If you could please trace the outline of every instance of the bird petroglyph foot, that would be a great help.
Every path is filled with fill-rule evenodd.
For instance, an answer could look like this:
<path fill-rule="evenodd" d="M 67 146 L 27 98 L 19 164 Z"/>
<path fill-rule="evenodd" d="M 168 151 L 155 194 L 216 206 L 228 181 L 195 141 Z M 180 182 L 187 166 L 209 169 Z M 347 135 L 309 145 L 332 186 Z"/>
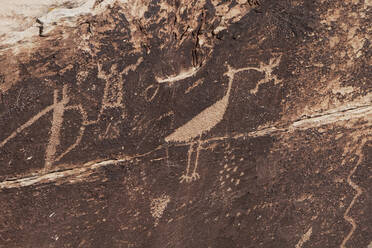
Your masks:
<path fill-rule="evenodd" d="M 187 183 L 191 183 L 189 182 L 195 181 L 199 179 L 200 179 L 200 175 L 197 173 L 195 172 L 190 175 L 192 176 L 186 175 L 182 175 L 180 178 L 180 183 L 186 182 Z"/>
<path fill-rule="evenodd" d="M 180 183 L 186 182 L 187 183 L 191 182 L 192 181 L 192 177 L 187 175 L 182 175 L 180 178 Z"/>
<path fill-rule="evenodd" d="M 200 179 L 200 175 L 198 173 L 194 172 L 193 174 L 192 172 L 191 179 L 193 181 L 197 181 L 195 180 Z"/>

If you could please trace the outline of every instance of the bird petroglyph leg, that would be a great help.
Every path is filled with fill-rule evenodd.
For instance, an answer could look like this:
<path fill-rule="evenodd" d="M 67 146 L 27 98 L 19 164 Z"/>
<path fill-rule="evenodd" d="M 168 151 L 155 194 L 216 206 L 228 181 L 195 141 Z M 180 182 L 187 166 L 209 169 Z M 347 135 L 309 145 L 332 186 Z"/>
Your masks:
<path fill-rule="evenodd" d="M 200 175 L 196 172 L 198 165 L 199 155 L 201 148 L 201 141 L 200 143 L 201 138 L 200 137 L 197 143 L 196 154 L 196 156 L 194 166 L 194 167 L 193 171 L 191 175 L 191 179 L 196 181 L 196 180 L 200 178 Z"/>
<path fill-rule="evenodd" d="M 194 143 L 191 143 L 189 147 L 187 163 L 187 165 L 186 169 L 185 174 L 180 177 L 180 181 L 181 183 L 185 181 L 186 183 L 187 181 L 187 183 L 192 181 L 192 177 L 189 175 L 191 162 L 191 158 L 192 156 Z"/>

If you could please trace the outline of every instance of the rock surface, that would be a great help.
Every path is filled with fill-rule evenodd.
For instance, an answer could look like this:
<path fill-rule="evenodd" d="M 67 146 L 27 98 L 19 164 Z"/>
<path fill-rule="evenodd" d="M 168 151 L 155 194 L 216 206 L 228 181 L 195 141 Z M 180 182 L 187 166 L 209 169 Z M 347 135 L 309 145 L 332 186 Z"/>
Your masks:
<path fill-rule="evenodd" d="M 0 247 L 251 247 L 372 247 L 372 91 L 371 20 L 372 4 L 371 0 L 323 1 L 177 0 L 116 0 L 43 1 L 33 0 L 2 3 L 0 36 Z"/>

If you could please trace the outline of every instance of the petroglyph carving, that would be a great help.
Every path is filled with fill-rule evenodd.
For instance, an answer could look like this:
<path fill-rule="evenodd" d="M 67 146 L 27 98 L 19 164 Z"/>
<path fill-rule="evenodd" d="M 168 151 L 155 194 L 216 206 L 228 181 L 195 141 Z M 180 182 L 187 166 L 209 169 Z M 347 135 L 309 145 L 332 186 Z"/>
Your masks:
<path fill-rule="evenodd" d="M 296 245 L 295 248 L 301 248 L 304 244 L 306 242 L 309 240 L 312 234 L 312 227 L 310 227 L 307 232 L 303 235 Z"/>
<path fill-rule="evenodd" d="M 100 119 L 105 109 L 112 108 L 119 108 L 124 109 L 123 98 L 123 82 L 121 79 L 123 75 L 127 75 L 130 71 L 134 71 L 143 61 L 142 57 L 137 60 L 136 64 L 128 65 L 122 72 L 118 73 L 117 70 L 117 65 L 112 66 L 109 75 L 102 71 L 102 66 L 98 64 L 98 76 L 106 81 L 103 98 L 101 104 L 98 116 L 96 120 L 88 120 L 88 116 L 82 104 L 78 104 L 80 105 L 67 106 L 66 109 L 73 109 L 80 113 L 83 120 L 82 125 L 80 128 L 78 136 L 76 138 L 75 143 L 66 149 L 61 155 L 56 158 L 55 162 L 60 161 L 64 156 L 77 147 L 80 143 L 84 134 L 86 126 L 97 124 Z M 104 139 L 112 139 L 116 138 L 120 135 L 118 126 L 118 123 L 109 123 L 104 134 L 100 134 L 98 138 L 101 140 Z M 122 118 L 124 118 L 125 114 L 124 110 L 123 110 Z"/>
<path fill-rule="evenodd" d="M 143 61 L 143 57 L 140 57 L 135 64 L 129 65 L 125 68 L 119 73 L 117 70 L 117 64 L 112 65 L 111 69 L 109 74 L 106 74 L 102 69 L 102 65 L 98 64 L 98 77 L 104 79 L 106 82 L 100 111 L 97 119 L 94 123 L 98 122 L 105 109 L 112 108 L 120 108 L 124 109 L 123 101 L 123 97 L 124 83 L 122 79 L 123 76 L 128 74 L 130 71 L 134 71 Z M 123 109 L 122 118 L 125 118 L 125 113 Z"/>
<path fill-rule="evenodd" d="M 171 134 L 165 138 L 165 141 L 170 143 L 173 142 L 181 142 L 185 143 L 198 138 L 198 141 L 194 142 L 191 142 L 190 147 L 188 153 L 188 160 L 185 174 L 180 177 L 180 182 L 190 182 L 196 180 L 200 178 L 199 174 L 196 172 L 198 164 L 198 160 L 200 151 L 200 146 L 201 136 L 205 133 L 209 131 L 219 123 L 223 118 L 227 109 L 228 105 L 235 74 L 239 72 L 252 69 L 249 67 L 237 69 L 233 69 L 230 65 L 227 65 L 228 70 L 225 74 L 229 78 L 226 94 L 218 101 L 212 105 L 201 112 L 188 122 L 182 126 L 178 128 Z M 194 150 L 194 143 L 196 143 L 196 155 L 194 163 L 194 167 L 190 175 L 191 160 L 192 154 Z"/>
<path fill-rule="evenodd" d="M 120 74 L 122 75 L 126 75 L 131 71 L 135 71 L 139 65 L 143 62 L 143 57 L 139 57 L 141 58 L 138 58 L 137 62 L 134 64 L 129 65 L 125 68 L 123 70 Z"/>
<path fill-rule="evenodd" d="M 166 83 L 170 84 L 174 82 L 184 80 L 184 79 L 192 77 L 197 73 L 200 68 L 201 67 L 197 68 L 193 67 L 188 70 L 184 71 L 181 71 L 179 74 L 172 76 L 161 79 L 162 78 L 156 78 L 157 82 L 160 83 Z"/>
<path fill-rule="evenodd" d="M 235 155 L 232 150 L 229 143 L 228 144 L 225 149 L 225 151 L 224 160 L 219 163 L 220 167 L 224 167 L 219 171 L 219 176 L 220 186 L 221 188 L 226 189 L 227 187 L 227 191 L 230 191 L 232 187 L 238 187 L 240 183 L 242 175 L 243 177 L 245 173 L 240 171 L 239 164 L 237 166 L 236 162 Z M 245 159 L 241 158 L 240 160 L 241 162 Z"/>
<path fill-rule="evenodd" d="M 165 146 L 161 145 L 153 150 L 143 154 L 139 154 L 132 156 L 126 156 L 119 159 L 108 160 L 99 162 L 95 161 L 91 161 L 86 163 L 81 167 L 72 170 L 52 172 L 45 174 L 23 177 L 12 180 L 0 182 L 0 188 L 13 188 L 27 186 L 35 184 L 39 184 L 45 182 L 55 182 L 60 179 L 68 177 L 80 176 L 86 172 L 95 170 L 101 167 L 114 165 L 120 162 L 130 161 L 137 158 L 145 157 L 161 149 L 166 149 L 166 158 L 169 158 L 168 151 L 168 145 Z M 249 137 L 257 137 L 298 130 L 304 130 L 319 127 L 323 125 L 335 123 L 339 121 L 334 118 L 330 118 L 330 121 L 323 123 L 318 121 L 319 115 L 317 116 L 307 118 L 308 125 L 304 126 L 298 126 L 293 123 L 285 127 L 280 128 L 272 127 L 267 127 L 259 130 L 243 133 L 239 133 L 226 136 L 213 137 L 208 139 L 200 140 L 200 150 L 211 149 L 213 145 L 230 139 L 232 140 L 243 139 Z M 349 105 L 347 107 L 353 110 L 349 110 L 344 108 L 327 111 L 326 116 L 338 115 L 340 110 L 345 116 L 344 121 L 351 121 L 364 119 L 370 123 L 372 114 L 372 106 L 354 107 L 354 108 Z M 22 130 L 30 126 L 41 117 L 53 109 L 53 104 L 36 115 L 18 129 L 24 128 Z M 84 120 L 88 119 L 86 113 L 81 106 L 68 106 L 65 110 L 72 108 L 80 108 Z M 368 112 L 362 115 L 353 113 L 360 108 L 367 108 Z M 185 146 L 193 144 L 193 141 L 189 142 L 175 143 L 174 146 Z M 67 149 L 64 153 L 57 158 L 55 162 L 59 161 L 61 157 L 72 149 Z M 91 125 L 91 122 L 84 122 L 83 126 Z M 23 131 L 15 132 L 14 137 Z M 10 141 L 13 137 L 9 136 L 6 140 Z M 244 172 L 240 172 L 240 176 L 244 176 Z M 4 139 L 1 144 L 6 143 Z M 345 149 L 345 155 L 347 150 Z"/>
<path fill-rule="evenodd" d="M 186 89 L 185 94 L 188 94 L 190 92 L 195 88 L 200 85 L 203 84 L 203 79 L 200 79 L 198 80 L 192 84 L 189 88 Z"/>
<path fill-rule="evenodd" d="M 84 134 L 85 130 L 85 126 L 81 126 L 79 132 L 78 136 L 76 138 L 75 142 L 71 145 L 60 155 L 56 158 L 54 162 L 57 162 L 61 160 L 64 156 L 77 147 L 80 143 Z"/>
<path fill-rule="evenodd" d="M 164 194 L 157 198 L 154 198 L 151 203 L 151 213 L 153 217 L 155 220 L 154 226 L 157 226 L 161 217 L 162 217 L 163 213 L 167 206 L 170 201 L 170 197 L 167 195 Z"/>
<path fill-rule="evenodd" d="M 370 129 L 361 131 L 358 135 L 352 137 L 353 141 L 346 145 L 344 151 L 344 156 L 350 157 L 350 155 L 356 155 L 357 157 L 355 165 L 351 170 L 346 179 L 346 180 L 350 187 L 352 187 L 356 192 L 351 201 L 344 214 L 344 219 L 351 224 L 352 228 L 343 240 L 340 247 L 345 248 L 347 243 L 350 239 L 354 233 L 357 227 L 357 223 L 351 215 L 350 217 L 350 212 L 353 206 L 359 197 L 363 193 L 363 189 L 354 182 L 353 183 L 352 177 L 355 172 L 363 160 L 363 153 L 362 149 L 368 140 L 368 136 L 370 135 Z M 343 166 L 348 162 L 354 162 L 349 159 L 343 160 Z"/>
<path fill-rule="evenodd" d="M 25 129 L 29 127 L 37 121 L 42 117 L 48 113 L 53 110 L 53 117 L 51 131 L 51 135 L 46 149 L 45 160 L 45 164 L 44 171 L 47 172 L 51 167 L 55 159 L 56 151 L 58 146 L 60 142 L 60 132 L 63 120 L 63 115 L 65 110 L 65 106 L 69 103 L 69 98 L 67 95 L 67 85 L 63 85 L 62 98 L 60 101 L 58 100 L 59 94 L 59 90 L 57 89 L 54 90 L 54 103 L 41 111 L 25 123 L 19 127 L 9 136 L 0 143 L 0 147 L 2 147 L 8 142 L 15 137 Z"/>
<path fill-rule="evenodd" d="M 65 108 L 65 110 L 76 110 L 81 116 L 83 121 L 79 131 L 78 137 L 77 135 L 75 142 L 71 145 L 63 152 L 56 158 L 54 162 L 58 162 L 59 161 L 66 155 L 71 151 L 77 147 L 80 143 L 84 134 L 86 126 L 96 122 L 90 122 L 89 123 L 87 114 L 82 106 L 83 105 L 73 105 Z"/>
<path fill-rule="evenodd" d="M 85 132 L 87 126 L 98 123 L 105 109 L 112 108 L 124 108 L 123 101 L 123 82 L 121 79 L 123 75 L 127 75 L 130 71 L 134 71 L 143 61 L 142 57 L 137 60 L 136 63 L 128 66 L 119 73 L 117 71 L 117 66 L 113 65 L 111 68 L 110 73 L 106 74 L 102 69 L 102 66 L 98 64 L 98 76 L 106 81 L 103 96 L 97 119 L 93 120 L 89 120 L 86 112 L 82 104 L 74 105 L 68 105 L 69 101 L 67 84 L 63 86 L 62 95 L 58 89 L 54 89 L 54 103 L 41 111 L 28 120 L 28 121 L 19 127 L 0 143 L 0 148 L 2 147 L 27 128 L 29 127 L 51 111 L 53 111 L 52 124 L 50 138 L 46 148 L 45 159 L 44 173 L 47 173 L 51 169 L 52 165 L 60 160 L 79 145 Z M 70 145 L 67 149 L 58 155 L 58 147 L 60 143 L 60 135 L 64 117 L 64 112 L 67 110 L 76 110 L 81 116 L 83 120 L 78 134 L 74 143 Z M 105 134 L 101 134 L 98 138 L 100 139 L 107 138 L 111 139 L 119 136 L 119 132 L 117 123 L 113 124 L 110 123 L 107 128 Z M 81 76 L 86 78 L 86 72 L 82 72 Z M 122 116 L 124 119 L 124 110 L 122 110 L 123 114 Z M 78 84 L 81 80 L 78 77 Z"/>
<path fill-rule="evenodd" d="M 101 109 L 99 114 L 102 115 L 103 111 L 108 108 L 121 108 L 123 107 L 122 103 L 123 99 L 123 81 L 118 76 L 117 69 L 117 65 L 114 64 L 111 68 L 111 73 L 107 74 L 102 70 L 102 66 L 98 63 L 98 77 L 105 80 L 106 82 L 104 90 L 104 93 L 102 101 Z"/>
<path fill-rule="evenodd" d="M 25 123 L 19 127 L 6 138 L 0 143 L 0 148 L 2 147 L 11 140 L 19 134 L 24 130 L 29 127 L 37 121 L 42 117 L 54 109 L 55 106 L 54 105 L 50 105 L 31 118 Z"/>
<path fill-rule="evenodd" d="M 60 133 L 63 120 L 63 117 L 65 109 L 65 105 L 68 103 L 69 99 L 67 95 L 67 85 L 63 86 L 62 96 L 62 100 L 58 102 L 58 91 L 56 88 L 54 91 L 54 107 L 52 125 L 50 138 L 46 149 L 45 162 L 44 170 L 45 172 L 49 171 L 51 167 L 54 162 L 57 148 L 60 143 Z"/>
<path fill-rule="evenodd" d="M 158 93 L 160 87 L 159 84 L 155 85 L 151 84 L 153 85 L 149 85 L 145 90 L 144 93 L 144 97 L 147 102 L 152 102 Z"/>
<path fill-rule="evenodd" d="M 272 73 L 274 68 L 278 66 L 280 62 L 281 56 L 278 57 L 274 58 L 270 58 L 268 65 L 261 62 L 260 63 L 260 67 L 256 69 L 257 71 L 264 72 L 265 74 L 265 78 L 261 80 L 257 83 L 255 88 L 250 91 L 252 94 L 256 94 L 258 91 L 260 85 L 269 82 L 270 80 L 274 80 L 274 83 L 275 85 L 280 83 L 282 81 L 278 79 L 276 75 Z"/>
<path fill-rule="evenodd" d="M 120 133 L 118 125 L 120 125 L 120 122 L 116 122 L 114 123 L 110 122 L 107 126 L 105 131 L 102 135 L 101 133 L 98 138 L 101 140 L 106 139 L 114 139 L 119 137 Z"/>
<path fill-rule="evenodd" d="M 260 61 L 259 67 L 245 67 L 244 70 L 254 70 L 260 72 L 265 73 L 265 77 L 258 82 L 255 87 L 255 88 L 250 90 L 251 95 L 252 94 L 257 94 L 258 91 L 260 86 L 261 85 L 270 81 L 271 80 L 273 80 L 275 85 L 280 83 L 281 82 L 273 72 L 273 69 L 279 65 L 281 57 L 281 54 L 280 56 L 272 58 L 271 57 L 268 64 L 261 62 Z"/>

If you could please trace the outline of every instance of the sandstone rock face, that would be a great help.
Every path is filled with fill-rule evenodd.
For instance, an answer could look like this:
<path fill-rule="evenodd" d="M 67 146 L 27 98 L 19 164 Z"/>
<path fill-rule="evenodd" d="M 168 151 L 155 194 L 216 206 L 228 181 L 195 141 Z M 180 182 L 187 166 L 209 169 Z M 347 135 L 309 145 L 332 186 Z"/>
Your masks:
<path fill-rule="evenodd" d="M 322 1 L 178 0 L 92 0 L 58 1 L 60 0 L 1 2 L 0 23 L 0 247 L 288 247 L 341 247 L 372 248 L 372 91 L 371 20 L 372 4 L 371 0 L 335 1 Z"/>

